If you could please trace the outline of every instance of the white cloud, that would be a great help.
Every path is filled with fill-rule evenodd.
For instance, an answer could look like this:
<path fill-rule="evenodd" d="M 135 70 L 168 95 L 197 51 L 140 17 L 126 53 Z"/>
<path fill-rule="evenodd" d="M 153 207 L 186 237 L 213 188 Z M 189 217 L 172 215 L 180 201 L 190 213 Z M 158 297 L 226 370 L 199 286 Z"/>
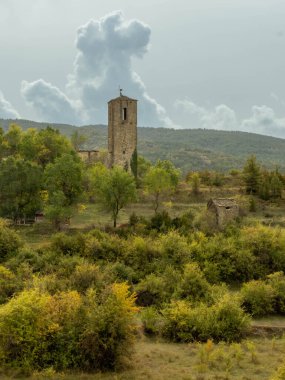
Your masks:
<path fill-rule="evenodd" d="M 268 135 L 285 138 L 285 118 L 278 118 L 273 109 L 267 106 L 253 106 L 251 110 L 251 115 L 243 120 L 239 120 L 234 110 L 224 104 L 217 106 L 212 110 L 200 106 L 191 101 L 186 99 L 187 100 L 177 100 L 175 103 L 175 107 L 184 121 L 182 125 L 187 128 L 201 128 L 221 130 L 238 130 Z"/>
<path fill-rule="evenodd" d="M 0 90 L 0 118 L 7 119 L 15 119 L 20 118 L 20 116 L 18 112 L 14 109 L 10 102 L 7 101 L 4 97 L 3 93 Z"/>
<path fill-rule="evenodd" d="M 285 118 L 278 118 L 272 108 L 262 105 L 264 106 L 252 106 L 252 114 L 249 118 L 242 121 L 241 125 L 241 129 L 246 131 L 263 134 L 270 135 L 278 137 L 285 137 Z"/>
<path fill-rule="evenodd" d="M 35 109 L 40 117 L 42 117 L 42 121 L 76 124 L 79 120 L 78 115 L 79 112 L 77 103 L 71 101 L 67 96 L 56 87 L 55 87 L 41 79 L 33 82 L 22 81 L 21 91 L 27 103 Z"/>
<path fill-rule="evenodd" d="M 193 102 L 189 100 L 177 100 L 175 103 L 175 108 L 180 112 L 182 111 L 186 116 L 190 116 L 189 120 L 185 126 L 188 128 L 194 127 L 199 128 L 213 129 L 228 130 L 234 130 L 238 128 L 238 123 L 236 114 L 234 110 L 223 104 L 216 107 L 212 110 L 207 110 L 206 108 L 199 106 Z"/>
<path fill-rule="evenodd" d="M 24 82 L 22 93 L 25 99 L 36 111 L 42 117 L 49 121 L 57 121 L 66 122 L 81 123 L 85 122 L 92 123 L 106 122 L 107 110 L 107 101 L 118 95 L 118 87 L 122 86 L 125 94 L 139 100 L 139 125 L 156 126 L 173 126 L 172 121 L 167 117 L 165 109 L 150 97 L 141 78 L 132 70 L 132 58 L 137 57 L 142 58 L 148 49 L 151 31 L 149 26 L 137 20 L 125 21 L 122 12 L 116 11 L 98 20 L 91 20 L 86 24 L 80 27 L 77 32 L 76 45 L 78 52 L 74 64 L 74 72 L 69 75 L 65 93 L 41 79 L 32 83 Z"/>

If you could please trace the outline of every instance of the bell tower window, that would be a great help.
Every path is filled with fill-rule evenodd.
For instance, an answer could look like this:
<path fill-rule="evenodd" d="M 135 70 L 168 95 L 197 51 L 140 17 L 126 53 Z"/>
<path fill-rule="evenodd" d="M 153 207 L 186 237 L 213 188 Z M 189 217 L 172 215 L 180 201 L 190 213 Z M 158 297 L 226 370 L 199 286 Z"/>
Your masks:
<path fill-rule="evenodd" d="M 125 106 L 122 110 L 122 119 L 123 121 L 127 120 L 127 109 Z"/>

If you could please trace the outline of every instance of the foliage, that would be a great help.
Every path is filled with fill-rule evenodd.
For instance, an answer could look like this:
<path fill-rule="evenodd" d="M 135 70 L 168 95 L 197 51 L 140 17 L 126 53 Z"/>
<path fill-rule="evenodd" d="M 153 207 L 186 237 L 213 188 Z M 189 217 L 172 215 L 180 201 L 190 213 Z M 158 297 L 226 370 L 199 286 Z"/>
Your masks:
<path fill-rule="evenodd" d="M 48 191 L 48 198 L 46 203 L 45 212 L 46 216 L 54 223 L 56 229 L 60 229 L 62 223 L 67 222 L 72 214 L 72 206 L 75 205 L 82 191 L 82 165 L 80 161 L 75 155 L 66 154 L 54 160 L 56 161 L 47 165 L 44 174 L 45 184 Z"/>
<path fill-rule="evenodd" d="M 94 191 L 97 196 L 100 203 L 105 210 L 111 213 L 113 220 L 114 227 L 118 226 L 117 225 L 117 221 L 120 210 L 128 204 L 136 199 L 136 191 L 135 182 L 133 176 L 120 167 L 115 167 L 109 170 L 103 169 L 102 165 L 98 166 L 98 164 L 93 171 L 93 175 Z"/>
<path fill-rule="evenodd" d="M 176 189 L 180 173 L 173 165 L 170 161 L 158 161 L 155 166 L 149 168 L 145 175 L 144 182 L 144 187 L 147 194 L 150 194 L 153 198 L 154 206 L 154 210 L 156 214 L 160 205 L 162 196 L 167 194 L 172 191 Z"/>
<path fill-rule="evenodd" d="M 25 221 L 26 218 L 34 218 L 35 213 L 41 206 L 41 196 L 40 192 L 42 184 L 42 170 L 36 164 L 20 159 L 13 157 L 9 157 L 0 163 L 0 212 L 2 216 L 12 219 L 15 223 L 22 220 Z"/>
<path fill-rule="evenodd" d="M 211 339 L 217 341 L 233 341 L 240 340 L 248 330 L 249 324 L 249 319 L 240 306 L 240 302 L 237 298 L 230 295 L 226 295 L 210 307 L 204 303 L 194 307 L 189 303 L 185 301 L 177 301 L 169 305 L 162 311 L 164 318 L 164 322 L 162 328 L 162 335 L 169 339 L 178 342 L 205 341 Z"/>
<path fill-rule="evenodd" d="M 8 269 L 0 264 L 0 304 L 7 302 L 7 301 L 14 293 L 17 289 L 16 279 L 14 274 Z"/>
<path fill-rule="evenodd" d="M 190 263 L 185 266 L 181 281 L 178 286 L 176 293 L 176 297 L 179 299 L 186 299 L 193 302 L 198 301 L 204 300 L 209 298 L 210 285 L 206 279 L 203 273 L 199 267 L 196 263 Z"/>
<path fill-rule="evenodd" d="M 36 290 L 24 291 L 4 305 L 0 306 L 0 359 L 2 366 L 21 368 L 26 370 L 43 369 L 51 366 L 57 370 L 61 370 L 69 368 L 77 368 L 82 370 L 111 369 L 118 367 L 122 363 L 122 359 L 130 354 L 135 326 L 133 317 L 136 312 L 134 305 L 134 296 L 129 295 L 127 286 L 123 284 L 115 284 L 108 289 L 100 302 L 92 290 L 84 297 L 75 291 L 62 292 L 52 296 L 47 293 Z"/>
<path fill-rule="evenodd" d="M 244 179 L 246 187 L 246 192 L 250 194 L 257 194 L 259 190 L 260 185 L 261 177 L 260 165 L 258 164 L 255 156 L 250 156 L 247 160 L 244 166 L 243 171 Z"/>
<path fill-rule="evenodd" d="M 23 244 L 23 243 L 21 239 L 17 233 L 10 228 L 8 227 L 6 222 L 0 219 L 0 261 L 2 261 L 8 257 L 6 256 L 17 253 L 19 249 Z"/>
<path fill-rule="evenodd" d="M 255 316 L 263 316 L 274 312 L 274 302 L 275 294 L 274 290 L 272 286 L 268 284 L 266 284 L 262 281 L 252 281 L 242 285 L 241 294 L 243 298 L 243 304 L 248 312 Z"/>

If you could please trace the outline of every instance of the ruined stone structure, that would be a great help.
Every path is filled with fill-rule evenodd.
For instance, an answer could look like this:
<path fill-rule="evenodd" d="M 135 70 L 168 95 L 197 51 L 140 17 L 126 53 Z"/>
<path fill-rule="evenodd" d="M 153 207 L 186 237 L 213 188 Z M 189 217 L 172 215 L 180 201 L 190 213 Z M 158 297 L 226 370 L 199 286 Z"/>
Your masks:
<path fill-rule="evenodd" d="M 136 174 L 137 160 L 137 100 L 129 98 L 129 97 L 122 95 L 122 90 L 120 90 L 120 96 L 108 102 L 108 141 L 109 163 L 110 167 L 117 165 L 123 167 L 128 171 L 132 171 L 135 176 Z"/>
<path fill-rule="evenodd" d="M 239 206 L 235 200 L 234 199 L 224 198 L 219 198 L 217 199 L 210 199 L 207 205 L 208 210 L 214 213 L 214 214 L 216 218 L 216 223 L 219 228 L 223 228 L 224 227 L 231 221 L 235 219 L 239 216 L 240 213 Z"/>
<path fill-rule="evenodd" d="M 83 161 L 87 163 L 91 163 L 97 160 L 98 157 L 100 152 L 97 150 L 90 150 L 78 149 L 77 152 L 79 156 L 82 160 Z"/>

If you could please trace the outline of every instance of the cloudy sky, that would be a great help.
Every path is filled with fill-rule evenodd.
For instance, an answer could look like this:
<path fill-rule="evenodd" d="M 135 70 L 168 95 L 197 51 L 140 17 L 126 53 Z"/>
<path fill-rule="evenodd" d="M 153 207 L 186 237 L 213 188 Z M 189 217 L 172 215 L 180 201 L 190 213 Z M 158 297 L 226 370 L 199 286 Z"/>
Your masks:
<path fill-rule="evenodd" d="M 180 128 L 204 128 L 247 131 L 285 137 L 285 0 L 159 0 L 0 0 L 0 118 L 23 118 L 41 121 L 68 123 L 79 125 L 94 123 L 106 123 L 107 101 L 118 95 L 118 86 L 123 87 L 125 95 L 139 99 L 139 125 L 144 126 Z"/>

